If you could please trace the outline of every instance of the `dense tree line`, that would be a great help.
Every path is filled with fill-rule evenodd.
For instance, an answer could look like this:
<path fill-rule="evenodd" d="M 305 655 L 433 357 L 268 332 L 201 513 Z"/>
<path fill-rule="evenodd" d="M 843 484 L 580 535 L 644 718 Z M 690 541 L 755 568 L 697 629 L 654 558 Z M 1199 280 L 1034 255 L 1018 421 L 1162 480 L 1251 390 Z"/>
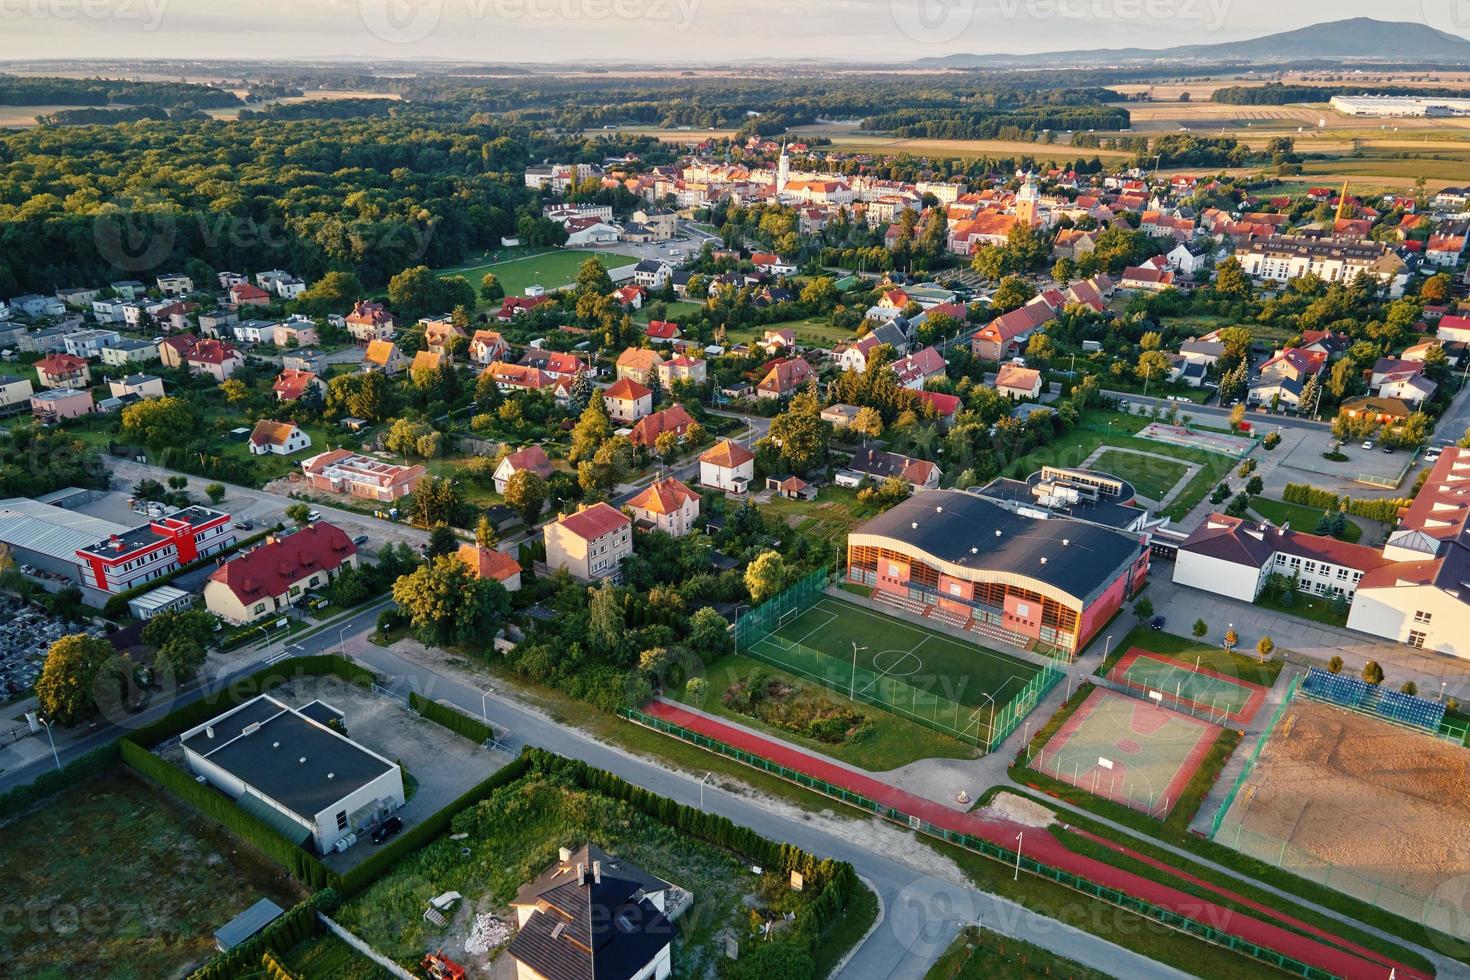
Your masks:
<path fill-rule="evenodd" d="M 234 93 L 208 85 L 160 81 L 129 81 L 114 79 L 94 79 L 0 75 L 0 104 L 25 106 L 34 105 L 88 106 L 97 105 L 118 105 L 125 106 L 150 105 L 165 108 L 187 107 L 216 108 L 238 106 L 242 102 Z"/>
<path fill-rule="evenodd" d="M 1043 131 L 1098 129 L 1103 130 L 1121 130 L 1130 127 L 1130 116 L 1127 109 L 1098 105 L 1041 107 L 1004 111 L 948 108 L 928 109 L 907 107 L 869 117 L 864 122 L 864 128 L 889 131 L 898 136 L 949 139 L 983 139 L 1012 137 L 1031 138 Z"/>
<path fill-rule="evenodd" d="M 1269 82 L 1260 86 L 1230 86 L 1215 90 L 1210 97 L 1213 102 L 1235 105 L 1284 105 L 1296 103 L 1329 102 L 1335 95 L 1362 94 L 1387 96 L 1457 97 L 1463 95 L 1461 91 L 1445 87 L 1396 85 L 1378 86 L 1362 90 L 1344 88 L 1340 86 L 1288 84 Z"/>

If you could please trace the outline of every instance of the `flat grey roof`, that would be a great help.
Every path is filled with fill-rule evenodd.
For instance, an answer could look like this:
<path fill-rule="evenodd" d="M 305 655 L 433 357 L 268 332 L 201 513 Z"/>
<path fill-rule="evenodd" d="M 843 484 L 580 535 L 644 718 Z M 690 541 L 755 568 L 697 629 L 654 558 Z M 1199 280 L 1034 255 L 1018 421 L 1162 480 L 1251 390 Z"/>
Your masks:
<path fill-rule="evenodd" d="M 261 899 L 219 929 L 214 933 L 219 950 L 226 951 L 249 939 L 270 923 L 283 914 L 283 909 L 268 899 Z"/>

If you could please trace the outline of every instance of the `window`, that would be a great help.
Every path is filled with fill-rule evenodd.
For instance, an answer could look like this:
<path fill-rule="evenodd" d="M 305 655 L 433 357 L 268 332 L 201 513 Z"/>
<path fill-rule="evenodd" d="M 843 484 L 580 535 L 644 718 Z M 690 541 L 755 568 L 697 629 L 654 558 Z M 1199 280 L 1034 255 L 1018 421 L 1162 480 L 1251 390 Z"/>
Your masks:
<path fill-rule="evenodd" d="M 1338 567 L 1336 576 L 1338 580 L 1345 580 L 1348 578 L 1349 570 L 1345 567 Z"/>
<path fill-rule="evenodd" d="M 347 811 L 343 810 L 336 813 L 336 826 L 339 831 L 344 831 L 347 827 Z"/>
<path fill-rule="evenodd" d="M 1430 624 L 1432 617 L 1432 613 L 1420 610 L 1415 612 L 1414 617 L 1414 622 L 1417 624 Z"/>
<path fill-rule="evenodd" d="M 263 602 L 257 604 L 254 608 L 254 613 L 259 614 L 264 612 L 266 608 L 266 604 Z"/>
<path fill-rule="evenodd" d="M 1422 649 L 1425 645 L 1426 633 L 1421 631 L 1410 631 L 1406 642 L 1409 646 Z"/>
<path fill-rule="evenodd" d="M 1316 573 L 1317 567 L 1317 562 L 1308 560 L 1305 563 L 1303 570 L 1305 574 L 1311 575 Z"/>

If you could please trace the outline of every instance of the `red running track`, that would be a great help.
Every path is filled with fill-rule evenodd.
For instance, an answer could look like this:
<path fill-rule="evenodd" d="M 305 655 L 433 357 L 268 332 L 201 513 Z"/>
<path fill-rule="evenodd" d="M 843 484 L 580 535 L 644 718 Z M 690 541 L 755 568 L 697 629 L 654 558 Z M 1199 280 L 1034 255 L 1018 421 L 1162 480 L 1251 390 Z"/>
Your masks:
<path fill-rule="evenodd" d="M 913 795 L 820 757 L 659 700 L 643 709 L 647 714 L 767 759 L 785 767 L 844 788 L 906 814 L 916 816 L 936 826 L 977 837 L 1014 850 L 1017 833 L 1024 831 L 1023 852 L 1030 858 L 1132 896 L 1350 980 L 1383 980 L 1392 969 L 1401 980 L 1429 980 L 1429 976 L 1342 938 L 1283 915 L 1214 885 L 1209 889 L 1241 905 L 1260 909 L 1293 929 L 1284 928 L 1070 851 L 1048 831 L 1023 827 L 1005 820 L 983 819 Z M 1199 880 L 1112 842 L 1108 845 L 1123 856 L 1167 870 L 1182 881 Z"/>

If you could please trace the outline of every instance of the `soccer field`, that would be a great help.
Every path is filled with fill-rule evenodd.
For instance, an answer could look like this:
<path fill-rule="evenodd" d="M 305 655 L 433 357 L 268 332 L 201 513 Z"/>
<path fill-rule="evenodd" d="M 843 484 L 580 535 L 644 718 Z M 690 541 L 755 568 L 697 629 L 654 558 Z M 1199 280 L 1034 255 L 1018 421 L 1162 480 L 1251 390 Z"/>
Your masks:
<path fill-rule="evenodd" d="M 491 272 L 497 276 L 507 296 L 522 296 L 527 286 L 540 285 L 550 291 L 572 283 L 583 263 L 589 258 L 596 258 L 608 269 L 637 264 L 637 257 L 607 252 L 584 250 L 557 250 L 502 261 L 448 269 L 435 270 L 438 275 L 463 275 L 477 291 L 484 273 Z"/>
<path fill-rule="evenodd" d="M 774 632 L 753 643 L 755 653 L 769 659 L 781 661 L 843 693 L 872 697 L 875 688 L 889 681 L 971 708 L 1001 707 L 1013 700 L 1040 671 L 1039 667 L 903 620 L 827 597 L 798 614 L 789 616 Z"/>

